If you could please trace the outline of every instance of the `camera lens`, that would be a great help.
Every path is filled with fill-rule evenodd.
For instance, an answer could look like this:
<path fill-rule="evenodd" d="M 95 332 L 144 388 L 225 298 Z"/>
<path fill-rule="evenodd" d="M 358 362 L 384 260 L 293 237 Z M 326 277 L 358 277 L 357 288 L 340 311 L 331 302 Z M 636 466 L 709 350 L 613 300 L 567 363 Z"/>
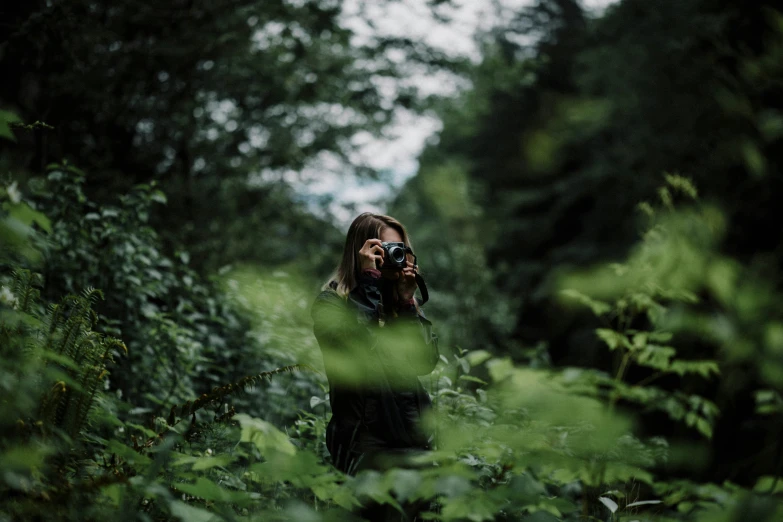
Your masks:
<path fill-rule="evenodd" d="M 403 248 L 397 247 L 392 247 L 389 251 L 389 256 L 394 262 L 398 264 L 402 264 L 405 260 L 405 252 Z"/>

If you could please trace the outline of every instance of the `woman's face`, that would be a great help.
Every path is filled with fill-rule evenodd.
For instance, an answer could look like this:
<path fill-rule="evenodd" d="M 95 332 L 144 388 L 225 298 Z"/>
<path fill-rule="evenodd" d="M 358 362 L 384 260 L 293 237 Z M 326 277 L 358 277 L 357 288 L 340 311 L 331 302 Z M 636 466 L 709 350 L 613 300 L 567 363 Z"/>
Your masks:
<path fill-rule="evenodd" d="M 402 238 L 398 231 L 391 227 L 387 227 L 381 231 L 379 239 L 383 242 L 403 242 Z M 382 275 L 385 279 L 396 280 L 400 277 L 400 272 L 396 270 L 383 270 Z"/>

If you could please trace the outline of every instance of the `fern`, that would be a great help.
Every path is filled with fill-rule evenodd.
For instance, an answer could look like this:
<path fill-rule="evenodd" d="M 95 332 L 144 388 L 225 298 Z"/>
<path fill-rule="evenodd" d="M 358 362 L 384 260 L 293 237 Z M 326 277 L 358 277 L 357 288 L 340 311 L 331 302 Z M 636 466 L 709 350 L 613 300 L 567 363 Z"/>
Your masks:
<path fill-rule="evenodd" d="M 59 345 L 52 351 L 59 355 L 71 356 L 74 351 L 74 346 L 78 341 L 79 334 L 84 331 L 85 327 L 84 322 L 84 312 L 80 305 L 82 304 L 78 297 L 70 295 L 64 298 L 61 306 L 71 304 L 70 314 L 66 320 L 61 331 L 62 335 Z"/>
<path fill-rule="evenodd" d="M 41 276 L 25 269 L 16 269 L 13 273 L 13 281 L 12 285 L 13 291 L 18 300 L 18 310 L 29 315 L 33 315 L 33 305 L 36 304 L 40 294 Z"/>
<path fill-rule="evenodd" d="M 74 440 L 84 429 L 100 385 L 107 375 L 106 364 L 110 358 L 112 348 L 125 347 L 120 341 L 91 330 L 98 320 L 92 306 L 103 295 L 100 291 L 90 288 L 78 296 L 71 295 L 64 298 L 60 304 L 48 306 L 37 331 L 28 332 L 27 341 L 30 356 L 42 357 L 46 362 L 42 368 L 42 374 L 30 378 L 44 381 L 49 369 L 56 369 L 67 377 L 52 384 L 46 384 L 38 405 L 38 417 L 49 431 L 61 430 Z M 19 269 L 14 274 L 13 288 L 15 295 L 19 296 L 19 310 L 29 316 L 38 307 L 40 276 L 29 271 Z"/>

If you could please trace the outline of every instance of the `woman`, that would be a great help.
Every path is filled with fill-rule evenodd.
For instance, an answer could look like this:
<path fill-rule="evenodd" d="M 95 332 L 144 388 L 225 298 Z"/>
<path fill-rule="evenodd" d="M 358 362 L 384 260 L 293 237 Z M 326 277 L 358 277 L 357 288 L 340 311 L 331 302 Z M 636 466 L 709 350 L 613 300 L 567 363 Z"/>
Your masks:
<path fill-rule="evenodd" d="M 367 468 L 380 470 L 398 465 L 412 453 L 429 449 L 430 441 L 419 421 L 431 402 L 417 377 L 432 372 L 438 360 L 437 337 L 432 333 L 430 321 L 425 318 L 415 298 L 417 268 L 408 256 L 403 267 L 384 268 L 385 253 L 381 242 L 400 242 L 410 247 L 410 240 L 403 224 L 388 216 L 365 213 L 357 217 L 349 227 L 342 259 L 335 273 L 313 305 L 314 332 L 322 352 L 330 389 L 330 400 L 333 414 L 327 429 L 326 442 L 335 466 L 350 475 Z"/>

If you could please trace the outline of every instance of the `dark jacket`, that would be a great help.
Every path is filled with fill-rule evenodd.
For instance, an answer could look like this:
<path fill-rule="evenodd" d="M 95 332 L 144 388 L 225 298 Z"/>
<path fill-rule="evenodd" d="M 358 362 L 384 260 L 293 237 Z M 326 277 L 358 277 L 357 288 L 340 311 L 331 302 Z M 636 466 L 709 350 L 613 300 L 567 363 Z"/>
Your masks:
<path fill-rule="evenodd" d="M 420 425 L 421 413 L 432 404 L 417 376 L 431 373 L 438 361 L 437 336 L 432 333 L 431 322 L 413 305 L 398 311 L 384 310 L 382 295 L 384 280 L 365 273 L 359 279 L 359 283 L 346 300 L 333 290 L 323 291 L 317 298 L 311 310 L 315 335 L 321 348 L 330 389 L 330 400 L 333 414 L 327 429 L 326 441 L 335 466 L 344 472 L 353 473 L 367 455 L 412 448 L 429 449 L 429 438 Z"/>

